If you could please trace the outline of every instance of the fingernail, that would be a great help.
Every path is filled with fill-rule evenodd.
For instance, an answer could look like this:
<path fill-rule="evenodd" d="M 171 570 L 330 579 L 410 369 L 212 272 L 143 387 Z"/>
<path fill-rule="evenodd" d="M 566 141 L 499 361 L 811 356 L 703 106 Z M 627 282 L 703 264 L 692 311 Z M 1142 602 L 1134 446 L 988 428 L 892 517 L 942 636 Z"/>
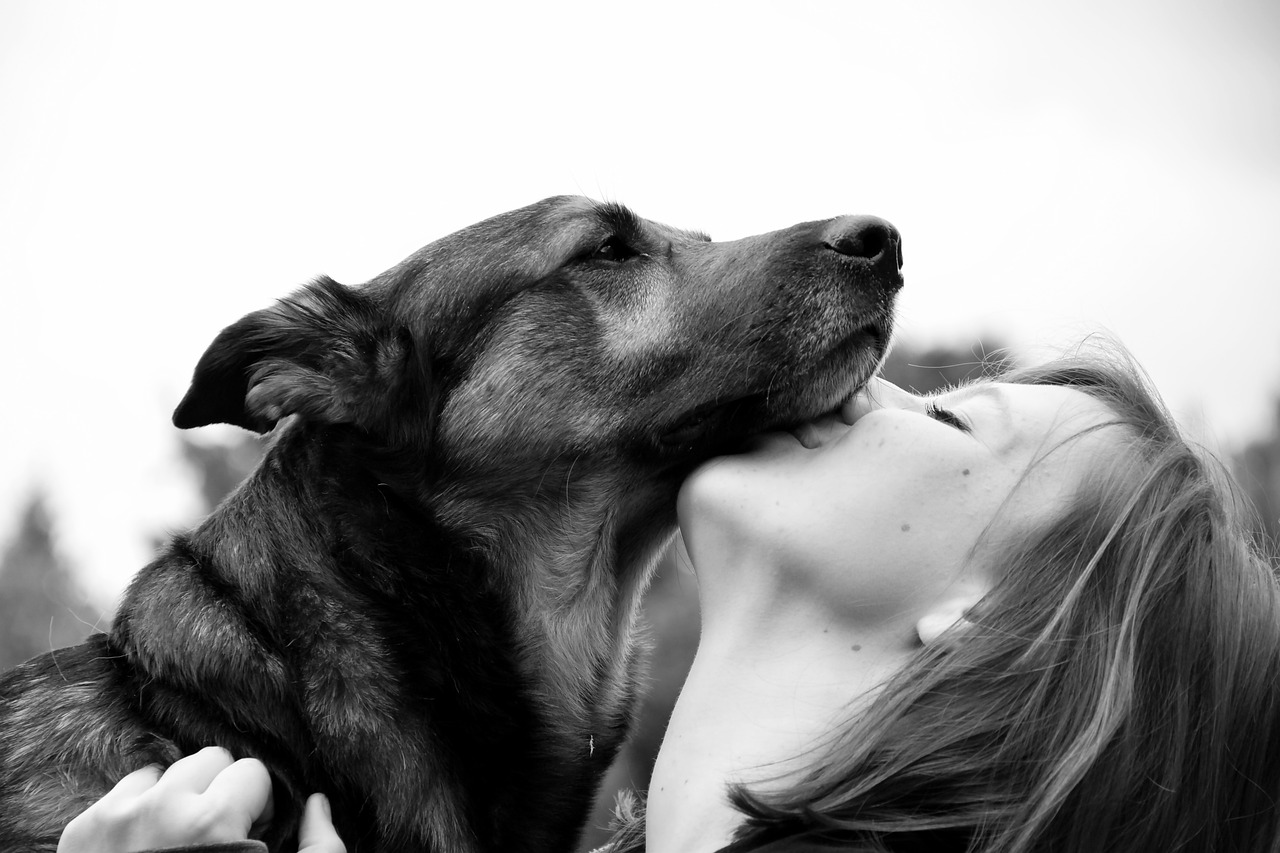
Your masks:
<path fill-rule="evenodd" d="M 322 793 L 318 793 L 314 795 L 318 802 L 319 806 L 325 817 L 331 820 L 332 818 L 331 806 L 328 797 Z"/>

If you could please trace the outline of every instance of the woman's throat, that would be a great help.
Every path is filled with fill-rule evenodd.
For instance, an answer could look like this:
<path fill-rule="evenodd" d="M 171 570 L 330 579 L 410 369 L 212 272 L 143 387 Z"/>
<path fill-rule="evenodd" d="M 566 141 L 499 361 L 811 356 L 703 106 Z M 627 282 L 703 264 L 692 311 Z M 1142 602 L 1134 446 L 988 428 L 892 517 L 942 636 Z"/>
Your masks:
<path fill-rule="evenodd" d="M 869 704 L 877 688 L 914 653 L 914 633 L 894 629 L 889 636 L 837 621 L 817 611 L 804 617 L 797 607 L 772 608 L 772 617 L 765 620 L 714 618 L 706 624 L 693 667 L 675 707 L 649 784 L 646 847 L 649 853 L 710 853 L 729 843 L 743 816 L 728 802 L 729 786 L 740 783 L 761 792 L 785 790 L 790 778 L 821 760 L 826 742 Z"/>

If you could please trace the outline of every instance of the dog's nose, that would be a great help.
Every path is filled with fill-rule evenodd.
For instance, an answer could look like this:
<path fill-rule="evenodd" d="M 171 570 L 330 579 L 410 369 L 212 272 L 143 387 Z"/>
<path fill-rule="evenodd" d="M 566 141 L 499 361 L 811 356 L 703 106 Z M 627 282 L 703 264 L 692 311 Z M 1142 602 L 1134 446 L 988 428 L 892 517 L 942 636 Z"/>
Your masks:
<path fill-rule="evenodd" d="M 844 216 L 828 222 L 823 232 L 823 243 L 826 248 L 848 257 L 867 261 L 880 273 L 885 276 L 891 287 L 900 287 L 902 282 L 900 273 L 903 263 L 901 234 L 889 222 L 874 216 Z"/>

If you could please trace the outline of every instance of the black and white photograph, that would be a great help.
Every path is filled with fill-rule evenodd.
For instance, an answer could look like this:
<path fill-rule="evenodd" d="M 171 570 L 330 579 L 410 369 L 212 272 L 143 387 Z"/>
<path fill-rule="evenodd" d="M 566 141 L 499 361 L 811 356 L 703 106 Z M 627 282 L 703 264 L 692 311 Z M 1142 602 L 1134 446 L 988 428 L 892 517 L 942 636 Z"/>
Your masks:
<path fill-rule="evenodd" d="M 0 10 L 0 648 L 0 853 L 1278 853 L 1280 844 L 1280 5 L 1268 0 L 865 2 L 515 3 L 4 0 Z"/>

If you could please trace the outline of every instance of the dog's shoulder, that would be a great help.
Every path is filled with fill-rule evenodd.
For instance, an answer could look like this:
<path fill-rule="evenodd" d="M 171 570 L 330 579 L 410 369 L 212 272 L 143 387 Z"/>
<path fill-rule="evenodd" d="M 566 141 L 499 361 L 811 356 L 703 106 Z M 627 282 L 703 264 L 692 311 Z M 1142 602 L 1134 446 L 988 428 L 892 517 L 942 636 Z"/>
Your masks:
<path fill-rule="evenodd" d="M 128 665 L 104 634 L 95 634 L 82 644 L 45 653 L 0 676 L 0 850 L 53 850 L 62 828 L 73 817 L 110 789 L 121 776 L 149 763 L 169 764 L 179 756 L 176 745 L 144 727 L 124 685 L 130 680 Z"/>

